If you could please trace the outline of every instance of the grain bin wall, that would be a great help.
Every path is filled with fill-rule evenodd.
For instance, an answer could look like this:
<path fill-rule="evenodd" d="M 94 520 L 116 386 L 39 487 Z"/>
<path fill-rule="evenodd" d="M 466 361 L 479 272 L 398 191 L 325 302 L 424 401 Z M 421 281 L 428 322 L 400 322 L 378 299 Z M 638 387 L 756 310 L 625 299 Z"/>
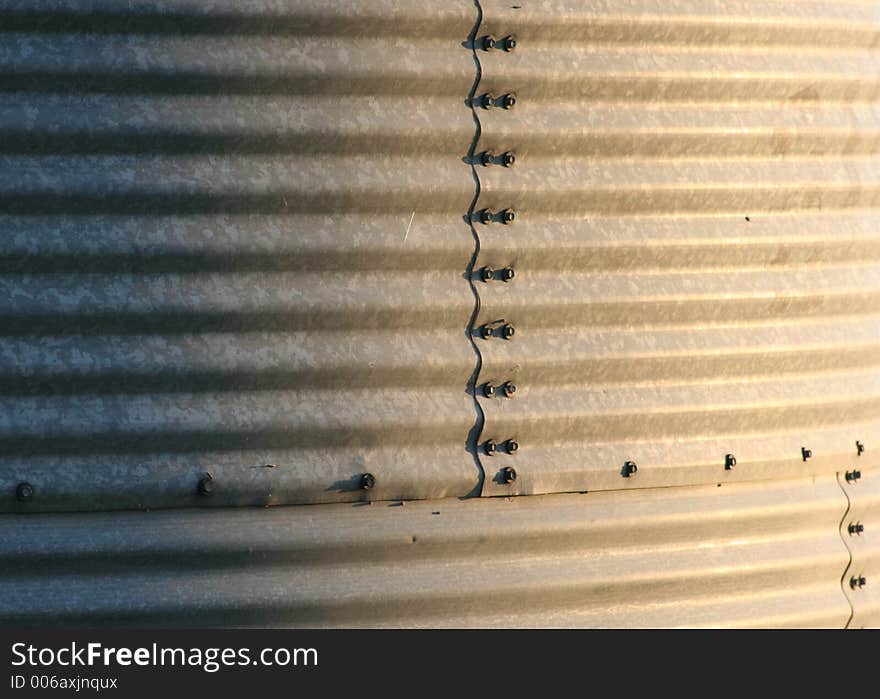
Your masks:
<path fill-rule="evenodd" d="M 873 625 L 877 617 L 870 586 L 872 469 L 880 453 L 880 76 L 880 11 L 870 3 L 683 0 L 472 2 L 257 0 L 238 2 L 60 0 L 40 3 L 0 2 L 0 489 L 0 618 L 7 622 L 354 625 Z"/>

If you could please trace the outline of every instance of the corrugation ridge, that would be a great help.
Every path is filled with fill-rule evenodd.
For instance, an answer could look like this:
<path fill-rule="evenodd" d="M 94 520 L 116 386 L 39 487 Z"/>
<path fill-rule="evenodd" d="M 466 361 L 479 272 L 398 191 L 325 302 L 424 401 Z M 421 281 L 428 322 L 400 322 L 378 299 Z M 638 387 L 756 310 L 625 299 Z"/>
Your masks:
<path fill-rule="evenodd" d="M 474 240 L 474 249 L 466 269 L 467 280 L 474 298 L 474 307 L 466 329 L 466 335 L 475 355 L 475 366 L 468 383 L 468 389 L 472 397 L 475 413 L 475 422 L 468 435 L 467 442 L 468 448 L 479 470 L 480 481 L 477 494 L 481 494 L 485 479 L 485 471 L 480 458 L 478 446 L 485 419 L 485 415 L 478 399 L 476 387 L 482 366 L 482 354 L 475 339 L 475 323 L 480 311 L 481 303 L 480 295 L 474 280 L 474 270 L 480 251 L 481 243 L 479 235 L 474 224 L 474 213 L 481 190 L 480 180 L 475 164 L 475 151 L 481 135 L 481 122 L 474 103 L 476 94 L 482 75 L 482 68 L 476 49 L 476 37 L 483 18 L 482 8 L 478 0 L 474 0 L 474 6 L 477 12 L 476 20 L 468 38 L 468 42 L 472 52 L 475 68 L 475 78 L 468 95 L 468 100 L 474 123 L 474 135 L 467 153 L 467 160 L 470 165 L 475 190 L 466 215 L 466 220 Z"/>
<path fill-rule="evenodd" d="M 850 608 L 850 614 L 843 628 L 848 629 L 854 617 L 855 610 L 846 588 L 846 580 L 853 561 L 853 555 L 848 541 L 848 537 L 844 535 L 844 529 L 845 523 L 851 509 L 852 505 L 849 495 L 845 486 L 840 479 L 840 471 L 836 475 L 836 480 L 846 499 L 846 509 L 841 518 L 838 530 L 839 535 L 847 551 L 848 559 L 840 580 L 841 590 Z"/>

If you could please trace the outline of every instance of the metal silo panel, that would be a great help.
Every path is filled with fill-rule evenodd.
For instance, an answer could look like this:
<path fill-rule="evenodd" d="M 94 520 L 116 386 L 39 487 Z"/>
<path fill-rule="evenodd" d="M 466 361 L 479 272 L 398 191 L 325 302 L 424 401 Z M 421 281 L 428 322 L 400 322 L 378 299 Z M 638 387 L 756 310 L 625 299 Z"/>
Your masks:
<path fill-rule="evenodd" d="M 463 496 L 480 491 L 479 466 L 464 448 L 476 411 L 466 388 L 476 361 L 465 332 L 475 299 L 462 274 L 474 251 L 473 235 L 463 218 L 475 187 L 462 155 L 473 140 L 474 122 L 463 98 L 474 83 L 474 59 L 459 43 L 473 28 L 477 10 L 466 2 L 439 9 L 416 2 L 176 2 L 166 3 L 69 2 L 0 4 L 0 227 L 4 233 L 0 269 L 0 487 L 8 494 L 27 481 L 37 493 L 28 503 L 0 499 L 0 510 L 67 510 L 327 502 L 360 499 L 363 473 L 376 477 L 370 498 Z M 210 475 L 215 496 L 199 498 L 196 484 Z M 418 43 L 400 39 L 400 33 L 420 36 Z"/>
<path fill-rule="evenodd" d="M 7 624 L 135 624 L 139 625 L 400 626 L 843 626 L 851 613 L 839 583 L 849 556 L 837 530 L 847 502 L 834 476 L 796 481 L 508 498 L 453 499 L 372 505 L 330 504 L 317 506 L 69 514 L 1 515 L 0 526 L 8 535 L 0 538 L 0 622 Z"/>
<path fill-rule="evenodd" d="M 513 338 L 477 341 L 482 355 L 480 383 L 516 385 L 515 398 L 480 398 L 485 417 L 481 440 L 517 442 L 517 455 L 480 456 L 486 472 L 484 495 L 663 486 L 832 474 L 857 455 L 856 440 L 868 445 L 860 465 L 873 464 L 879 439 L 880 241 L 878 234 L 880 115 L 880 12 L 871 4 L 683 1 L 506 3 L 483 1 L 479 36 L 515 37 L 514 50 L 475 50 L 482 70 L 475 110 L 482 128 L 476 155 L 514 153 L 513 167 L 475 165 L 481 188 L 476 210 L 515 210 L 512 225 L 475 224 L 482 244 L 476 267 L 514 268 L 514 280 L 478 283 L 481 305 L 475 328 L 504 321 L 516 329 Z M 483 108 L 484 94 L 516 96 L 513 108 Z M 517 480 L 504 476 L 514 466 Z"/>

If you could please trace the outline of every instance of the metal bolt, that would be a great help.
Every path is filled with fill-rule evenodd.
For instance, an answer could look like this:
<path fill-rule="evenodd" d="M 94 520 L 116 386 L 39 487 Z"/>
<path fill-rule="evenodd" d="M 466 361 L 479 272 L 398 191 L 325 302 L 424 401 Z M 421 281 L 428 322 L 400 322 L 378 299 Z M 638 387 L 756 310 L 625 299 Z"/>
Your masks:
<path fill-rule="evenodd" d="M 496 387 L 490 382 L 486 382 L 483 387 L 483 393 L 484 397 L 489 398 L 493 398 L 496 394 Z"/>
<path fill-rule="evenodd" d="M 512 152 L 509 151 L 502 154 L 501 158 L 501 162 L 505 167 L 509 167 L 513 166 L 516 160 L 516 155 Z"/>
<path fill-rule="evenodd" d="M 861 473 L 858 469 L 853 471 L 847 471 L 845 477 L 847 482 L 852 482 L 861 479 Z"/>
<path fill-rule="evenodd" d="M 502 47 L 504 51 L 508 52 L 514 50 L 516 46 L 516 42 L 515 38 L 511 36 L 507 36 L 502 39 Z"/>
<path fill-rule="evenodd" d="M 505 467 L 507 468 L 502 469 L 501 474 L 502 479 L 505 484 L 509 484 L 515 482 L 517 478 L 517 474 L 514 468 L 510 467 Z"/>
<path fill-rule="evenodd" d="M 496 40 L 493 35 L 488 35 L 483 37 L 480 43 L 481 47 L 484 51 L 488 51 L 496 47 Z"/>
<path fill-rule="evenodd" d="M 865 449 L 864 444 L 857 440 L 856 442 L 857 454 L 857 455 L 861 455 L 864 451 Z"/>
<path fill-rule="evenodd" d="M 494 441 L 490 439 L 484 443 L 484 451 L 487 456 L 494 456 L 497 450 L 497 445 Z"/>
<path fill-rule="evenodd" d="M 848 531 L 850 535 L 860 535 L 864 530 L 864 524 L 858 522 L 848 524 Z"/>
<path fill-rule="evenodd" d="M 491 109 L 494 105 L 495 97 L 490 93 L 486 93 L 480 97 L 480 102 L 481 106 L 485 109 Z"/>
<path fill-rule="evenodd" d="M 508 324 L 502 325 L 502 335 L 504 339 L 510 339 L 514 336 L 515 332 L 515 328 Z"/>
<path fill-rule="evenodd" d="M 502 96 L 502 105 L 504 109 L 512 109 L 516 104 L 516 99 L 515 95 L 509 93 Z"/>
<path fill-rule="evenodd" d="M 813 456 L 812 451 L 813 450 L 802 447 L 802 457 L 805 462 L 810 458 Z"/>
<path fill-rule="evenodd" d="M 376 480 L 374 476 L 370 473 L 364 473 L 361 478 L 360 488 L 364 490 L 368 490 L 372 489 L 375 485 Z"/>
<path fill-rule="evenodd" d="M 494 271 L 491 267 L 485 266 L 480 269 L 480 278 L 483 282 L 487 282 L 491 281 L 494 277 Z"/>
<path fill-rule="evenodd" d="M 17 485 L 16 492 L 16 497 L 19 502 L 26 502 L 31 500 L 34 496 L 35 492 L 33 487 L 30 483 L 22 482 Z"/>
<path fill-rule="evenodd" d="M 515 212 L 509 209 L 505 209 L 500 212 L 502 224 L 508 224 L 512 223 L 515 219 Z"/>
<path fill-rule="evenodd" d="M 863 588 L 866 584 L 866 578 L 861 575 L 857 576 L 852 576 L 850 582 L 850 586 L 852 590 Z"/>
<path fill-rule="evenodd" d="M 726 454 L 725 459 L 725 469 L 728 470 L 732 469 L 737 463 L 735 456 L 732 454 Z"/>
<path fill-rule="evenodd" d="M 517 452 L 519 448 L 519 444 L 516 440 L 511 438 L 507 440 L 507 451 L 509 454 L 513 454 Z"/>
<path fill-rule="evenodd" d="M 482 224 L 486 225 L 492 222 L 493 214 L 491 210 L 487 209 L 483 209 L 479 215 L 479 220 Z"/>
<path fill-rule="evenodd" d="M 514 397 L 516 390 L 516 386 L 510 382 L 505 382 L 501 387 L 502 392 L 505 397 L 509 399 Z"/>
<path fill-rule="evenodd" d="M 212 496 L 214 491 L 213 477 L 209 474 L 206 475 L 198 481 L 198 494 L 205 497 Z"/>
<path fill-rule="evenodd" d="M 505 282 L 511 281 L 515 276 L 515 270 L 509 267 L 505 267 L 500 272 L 501 280 Z"/>
<path fill-rule="evenodd" d="M 638 470 L 638 467 L 636 463 L 632 461 L 626 461 L 622 473 L 623 477 L 630 477 L 636 474 Z"/>
<path fill-rule="evenodd" d="M 484 151 L 480 157 L 480 161 L 483 166 L 489 166 L 494 161 L 495 155 L 490 151 Z"/>
<path fill-rule="evenodd" d="M 489 324 L 481 326 L 479 333 L 482 339 L 487 340 L 493 337 L 494 330 Z"/>

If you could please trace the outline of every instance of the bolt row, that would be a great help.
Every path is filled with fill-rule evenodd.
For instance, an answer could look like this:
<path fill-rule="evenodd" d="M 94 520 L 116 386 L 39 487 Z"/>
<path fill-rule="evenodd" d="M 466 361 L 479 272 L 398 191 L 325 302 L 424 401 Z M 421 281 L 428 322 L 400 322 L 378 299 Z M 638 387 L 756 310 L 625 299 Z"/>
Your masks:
<path fill-rule="evenodd" d="M 492 35 L 486 35 L 476 42 L 479 47 L 484 51 L 490 51 L 494 49 L 500 49 L 506 52 L 509 52 L 514 50 L 516 46 L 516 39 L 512 36 L 506 36 L 499 41 Z"/>

